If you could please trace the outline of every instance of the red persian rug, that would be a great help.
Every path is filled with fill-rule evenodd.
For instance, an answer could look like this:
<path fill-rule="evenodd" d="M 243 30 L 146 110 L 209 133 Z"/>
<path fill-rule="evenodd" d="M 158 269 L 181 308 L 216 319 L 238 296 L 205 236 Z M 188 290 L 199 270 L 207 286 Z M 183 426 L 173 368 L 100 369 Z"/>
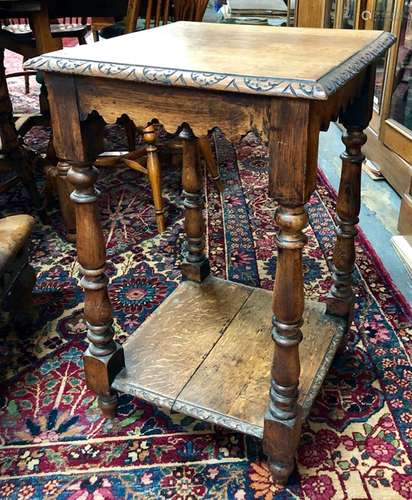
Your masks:
<path fill-rule="evenodd" d="M 367 240 L 360 234 L 357 245 L 357 265 L 354 275 L 357 298 L 354 323 L 332 367 L 303 430 L 296 470 L 285 488 L 275 486 L 266 467 L 259 442 L 176 413 L 170 414 L 132 397 L 121 394 L 118 419 L 102 420 L 94 396 L 85 386 L 81 356 L 86 347 L 79 273 L 74 247 L 62 238 L 62 225 L 57 203 L 47 225 L 37 222 L 30 256 L 37 273 L 35 299 L 40 316 L 24 336 L 15 331 L 4 313 L 0 319 L 0 499 L 170 499 L 181 500 L 208 499 L 384 499 L 412 498 L 412 370 L 411 366 L 412 332 L 411 311 L 389 278 Z M 116 338 L 123 343 L 171 292 L 180 281 L 179 264 L 182 235 L 182 202 L 178 168 L 164 170 L 164 189 L 168 212 L 168 230 L 161 236 L 157 235 L 147 178 L 129 170 L 102 170 L 98 186 L 103 193 L 100 204 L 109 260 L 110 294 L 114 309 Z M 267 197 L 267 150 L 250 134 L 235 148 L 219 133 L 214 134 L 214 144 L 226 188 L 221 196 L 208 180 L 205 184 L 208 248 L 213 274 L 270 290 L 276 265 L 274 205 Z M 307 206 L 310 222 L 307 232 L 309 242 L 304 251 L 306 296 L 323 299 L 330 285 L 330 261 L 334 238 L 334 194 L 321 177 L 317 189 Z M 0 215 L 32 211 L 24 191 L 20 187 L 0 195 Z M 35 105 L 35 95 L 22 95 L 22 81 L 11 83 L 16 107 L 29 108 Z M 47 130 L 35 129 L 25 139 L 32 147 L 43 150 L 47 139 Z M 108 148 L 124 140 L 116 126 L 108 131 Z M 43 172 L 38 172 L 39 189 L 44 185 Z"/>

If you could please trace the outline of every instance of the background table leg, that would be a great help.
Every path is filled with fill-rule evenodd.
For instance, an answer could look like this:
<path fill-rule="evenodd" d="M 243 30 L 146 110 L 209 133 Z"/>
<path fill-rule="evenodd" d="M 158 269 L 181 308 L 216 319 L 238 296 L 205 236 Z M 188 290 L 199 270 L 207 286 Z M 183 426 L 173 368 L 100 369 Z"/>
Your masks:
<path fill-rule="evenodd" d="M 59 162 L 57 167 L 58 175 L 56 179 L 56 182 L 60 207 L 66 233 L 66 237 L 69 242 L 76 242 L 76 220 L 74 204 L 70 197 L 74 187 L 68 182 L 68 172 L 70 168 L 70 164 L 66 162 Z"/>
<path fill-rule="evenodd" d="M 182 179 L 183 187 L 185 215 L 185 221 L 184 225 L 185 229 L 187 245 L 187 250 L 182 267 L 183 276 L 187 279 L 198 282 L 202 282 L 210 273 L 209 261 L 204 252 L 205 244 L 205 226 L 202 211 L 202 177 L 197 162 L 197 141 L 191 130 L 188 126 L 184 126 L 180 136 L 183 140 L 183 175 Z"/>
<path fill-rule="evenodd" d="M 327 312 L 338 316 L 347 317 L 350 325 L 353 308 L 354 296 L 352 286 L 352 277 L 355 261 L 355 238 L 357 233 L 356 226 L 359 220 L 359 215 L 361 204 L 361 173 L 364 156 L 361 150 L 367 139 L 363 131 L 367 128 L 372 116 L 375 74 L 375 68 L 369 67 L 361 92 L 351 104 L 340 115 L 340 122 L 344 125 L 346 132 L 342 139 L 346 147 L 346 151 L 341 155 L 342 163 L 342 170 L 337 203 L 337 224 L 336 233 L 337 237 L 333 257 L 334 270 L 333 277 L 333 284 L 327 300 Z"/>
<path fill-rule="evenodd" d="M 350 315 L 353 306 L 354 296 L 352 285 L 352 274 L 355 262 L 355 238 L 357 234 L 356 225 L 359 219 L 361 192 L 361 170 L 364 157 L 360 149 L 366 141 L 366 136 L 361 129 L 348 126 L 347 134 L 343 136 L 343 141 L 346 146 L 346 151 L 341 155 L 342 161 L 342 168 L 337 205 L 336 204 L 337 214 L 336 240 L 333 257 L 334 270 L 333 275 L 333 284 L 328 297 L 327 306 L 328 313 L 344 317 Z"/>

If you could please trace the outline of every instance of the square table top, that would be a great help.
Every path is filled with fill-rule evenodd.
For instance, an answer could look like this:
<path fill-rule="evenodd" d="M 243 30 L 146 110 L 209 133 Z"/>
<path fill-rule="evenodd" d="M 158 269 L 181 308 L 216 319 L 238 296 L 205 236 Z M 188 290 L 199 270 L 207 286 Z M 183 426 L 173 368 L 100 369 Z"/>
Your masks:
<path fill-rule="evenodd" d="M 222 91 L 319 99 L 325 99 L 366 67 L 387 49 L 394 41 L 394 35 L 379 31 L 296 28 L 181 22 L 177 22 L 156 28 L 126 35 L 92 44 L 68 48 L 34 58 L 26 63 L 25 68 L 61 73 L 136 81 L 173 86 L 195 87 Z"/>

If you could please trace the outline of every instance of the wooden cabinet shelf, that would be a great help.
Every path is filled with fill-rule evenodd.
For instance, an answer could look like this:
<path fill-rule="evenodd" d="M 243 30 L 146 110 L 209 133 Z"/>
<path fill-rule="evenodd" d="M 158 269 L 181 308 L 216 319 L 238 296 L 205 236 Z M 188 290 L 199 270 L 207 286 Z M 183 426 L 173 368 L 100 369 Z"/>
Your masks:
<path fill-rule="evenodd" d="M 113 384 L 114 388 L 165 408 L 176 411 L 231 429 L 261 438 L 270 385 L 270 372 L 273 355 L 273 342 L 271 338 L 271 292 L 210 277 L 202 284 L 184 281 L 145 322 L 124 345 L 126 368 L 116 378 Z M 306 301 L 302 342 L 300 347 L 301 373 L 299 404 L 303 407 L 304 416 L 308 413 L 330 365 L 347 325 L 346 320 L 325 314 L 325 307 L 322 303 Z"/>

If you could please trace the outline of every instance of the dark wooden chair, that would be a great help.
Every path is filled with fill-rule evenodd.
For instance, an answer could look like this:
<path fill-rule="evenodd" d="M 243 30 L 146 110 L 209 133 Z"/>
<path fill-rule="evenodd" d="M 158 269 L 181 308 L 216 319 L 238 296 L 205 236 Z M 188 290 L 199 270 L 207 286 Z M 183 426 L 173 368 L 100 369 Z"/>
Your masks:
<path fill-rule="evenodd" d="M 1 141 L 0 170 L 4 171 L 9 170 L 17 174 L 3 181 L 0 175 L 0 190 L 3 191 L 13 186 L 17 180 L 21 180 L 30 196 L 33 204 L 38 209 L 42 208 L 42 203 L 34 179 L 34 167 L 40 160 L 35 154 L 23 145 L 22 137 L 33 125 L 45 125 L 48 121 L 48 107 L 45 88 L 43 86 L 40 100 L 41 114 L 31 114 L 18 118 L 14 117 L 6 80 L 12 77 L 21 76 L 25 77 L 25 91 L 29 93 L 29 77 L 36 73 L 24 71 L 6 74 L 4 64 L 4 50 L 8 49 L 23 56 L 23 61 L 38 54 L 34 32 L 28 17 L 1 17 L 0 22 L 0 133 Z M 53 38 L 59 39 L 66 38 L 77 38 L 80 44 L 86 43 L 85 37 L 88 29 L 85 18 L 66 18 L 53 21 L 50 25 L 50 30 Z"/>
<path fill-rule="evenodd" d="M 41 203 L 40 196 L 37 190 L 34 175 L 34 168 L 37 162 L 37 158 L 34 153 L 23 145 L 18 135 L 7 85 L 4 64 L 4 49 L 0 49 L 0 135 L 1 143 L 0 166 L 0 192 L 9 189 L 18 182 L 22 182 L 33 204 L 37 208 L 41 208 Z"/>
<path fill-rule="evenodd" d="M 36 278 L 34 270 L 28 261 L 30 236 L 35 222 L 32 216 L 21 214 L 23 215 L 14 215 L 0 219 L 0 302 L 3 308 L 10 312 L 12 323 L 18 327 L 25 327 L 31 323 L 35 313 L 32 296 L 32 292 Z"/>
<path fill-rule="evenodd" d="M 50 26 L 51 35 L 55 38 L 76 38 L 79 44 L 86 44 L 86 36 L 89 29 L 86 18 L 61 18 L 63 19 L 54 20 Z M 6 18 L 0 20 L 1 29 L 11 33 L 14 37 L 17 44 L 26 42 L 34 38 L 34 34 L 28 18 Z M 35 75 L 35 72 L 23 71 L 14 73 L 6 74 L 6 78 L 22 76 L 25 78 L 25 91 L 27 95 L 30 90 L 29 76 Z M 27 59 L 23 56 L 23 62 Z"/>

